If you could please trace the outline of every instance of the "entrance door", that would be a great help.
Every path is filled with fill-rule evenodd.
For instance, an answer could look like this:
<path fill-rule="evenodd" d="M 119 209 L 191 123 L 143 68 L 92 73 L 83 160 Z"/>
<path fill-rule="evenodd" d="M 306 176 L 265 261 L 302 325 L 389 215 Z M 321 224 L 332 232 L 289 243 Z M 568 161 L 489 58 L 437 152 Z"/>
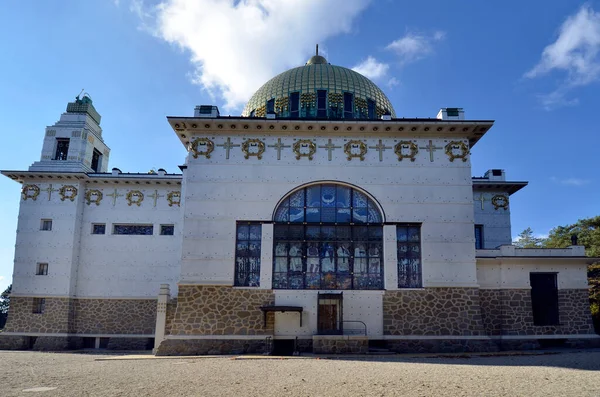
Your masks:
<path fill-rule="evenodd" d="M 336 335 L 343 334 L 343 325 L 342 294 L 319 294 L 318 299 L 318 334 L 323 335 Z"/>
<path fill-rule="evenodd" d="M 531 294 L 532 306 L 534 325 L 540 326 L 545 325 L 559 325 L 558 289 L 557 286 L 557 273 L 530 273 Z"/>

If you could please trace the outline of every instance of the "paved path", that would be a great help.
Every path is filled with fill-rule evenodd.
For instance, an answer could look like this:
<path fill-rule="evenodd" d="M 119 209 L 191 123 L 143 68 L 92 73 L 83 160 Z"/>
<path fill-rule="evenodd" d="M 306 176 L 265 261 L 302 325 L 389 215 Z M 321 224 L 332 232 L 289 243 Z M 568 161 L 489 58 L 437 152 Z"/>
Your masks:
<path fill-rule="evenodd" d="M 600 396 L 600 350 L 554 354 L 481 357 L 455 356 L 451 358 L 399 357 L 349 359 L 340 358 L 332 360 L 315 358 L 270 360 L 266 359 L 239 360 L 229 357 L 153 359 L 122 360 L 97 360 L 111 356 L 91 354 L 20 352 L 0 352 L 0 359 L 3 369 L 0 373 L 0 396 L 261 396 L 479 396 Z"/>

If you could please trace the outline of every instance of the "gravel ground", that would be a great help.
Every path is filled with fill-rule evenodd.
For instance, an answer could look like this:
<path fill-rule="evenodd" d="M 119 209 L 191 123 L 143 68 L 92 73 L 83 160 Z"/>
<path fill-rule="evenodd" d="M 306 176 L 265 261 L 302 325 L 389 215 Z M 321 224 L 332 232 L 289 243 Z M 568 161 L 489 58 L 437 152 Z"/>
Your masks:
<path fill-rule="evenodd" d="M 600 396 L 600 349 L 582 352 L 568 352 L 557 354 L 514 356 L 435 358 L 421 358 L 319 359 L 311 358 L 236 360 L 230 357 L 122 360 L 96 360 L 108 355 L 88 354 L 22 352 L 0 352 L 0 361 L 4 367 L 0 374 L 0 396 L 231 396 L 389 396 L 584 396 Z"/>

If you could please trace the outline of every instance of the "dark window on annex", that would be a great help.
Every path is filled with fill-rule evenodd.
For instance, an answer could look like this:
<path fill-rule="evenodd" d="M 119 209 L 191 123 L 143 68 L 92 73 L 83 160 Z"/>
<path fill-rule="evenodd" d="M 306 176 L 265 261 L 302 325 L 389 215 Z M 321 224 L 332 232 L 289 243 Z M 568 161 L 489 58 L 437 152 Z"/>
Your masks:
<path fill-rule="evenodd" d="M 475 225 L 474 229 L 475 237 L 475 248 L 478 249 L 482 249 L 484 248 L 483 239 L 483 225 Z"/>
<path fill-rule="evenodd" d="M 153 235 L 153 225 L 142 225 L 120 224 L 114 224 L 113 227 L 113 234 L 118 235 Z"/>
<path fill-rule="evenodd" d="M 310 186 L 292 193 L 282 201 L 275 214 L 274 241 L 273 288 L 279 289 L 383 289 L 383 217 L 375 203 L 363 193 L 350 187 L 330 184 Z"/>
<path fill-rule="evenodd" d="M 555 325 L 559 325 L 559 309 L 558 298 L 557 277 L 557 273 L 530 273 L 531 297 L 534 325 L 538 326 Z"/>
<path fill-rule="evenodd" d="M 397 236 L 398 278 L 398 288 L 419 288 L 422 286 L 421 255 L 421 247 L 420 224 L 400 224 L 396 226 Z"/>
<path fill-rule="evenodd" d="M 235 268 L 235 286 L 241 286 L 258 287 L 260 283 L 261 239 L 262 239 L 262 225 L 258 223 L 240 222 L 237 225 L 236 249 Z"/>

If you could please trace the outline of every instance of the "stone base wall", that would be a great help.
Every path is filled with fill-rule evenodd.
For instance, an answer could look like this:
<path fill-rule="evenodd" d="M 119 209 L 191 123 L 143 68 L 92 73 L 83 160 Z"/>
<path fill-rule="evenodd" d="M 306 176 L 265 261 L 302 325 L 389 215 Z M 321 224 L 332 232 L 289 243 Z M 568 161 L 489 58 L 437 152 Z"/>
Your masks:
<path fill-rule="evenodd" d="M 165 331 L 165 335 L 170 335 L 171 333 L 171 329 L 177 306 L 177 298 L 172 298 L 167 302 L 166 313 Z"/>
<path fill-rule="evenodd" d="M 33 350 L 44 351 L 55 351 L 74 350 L 83 348 L 83 338 L 74 336 L 63 336 L 59 337 L 49 336 L 39 336 L 35 338 L 35 342 L 32 348 Z"/>
<path fill-rule="evenodd" d="M 234 339 L 228 340 L 204 339 L 167 339 L 162 341 L 155 353 L 158 356 L 183 355 L 209 355 L 232 354 L 264 354 L 266 346 L 265 340 L 238 340 Z"/>
<path fill-rule="evenodd" d="M 469 352 L 493 352 L 498 351 L 501 349 L 496 342 L 489 340 L 451 340 L 453 339 L 443 340 L 432 339 L 428 340 L 391 340 L 387 341 L 387 348 L 393 352 L 402 353 L 446 353 Z"/>
<path fill-rule="evenodd" d="M 7 322 L 4 331 L 9 332 L 55 333 L 67 333 L 72 332 L 74 313 L 74 309 L 71 299 L 67 298 L 45 298 L 45 305 L 43 313 L 33 313 L 33 306 L 34 298 L 30 297 L 11 297 Z"/>
<path fill-rule="evenodd" d="M 420 335 L 441 336 L 445 335 L 466 336 L 477 336 L 485 334 L 481 317 L 479 288 L 427 288 L 422 290 L 410 290 L 386 291 L 383 297 L 383 335 Z"/>
<path fill-rule="evenodd" d="M 171 324 L 171 335 L 263 335 L 272 334 L 272 329 L 265 328 L 263 313 L 259 307 L 274 304 L 274 294 L 269 290 L 237 289 L 225 286 L 211 286 L 181 285 L 179 289 L 175 314 Z"/>
<path fill-rule="evenodd" d="M 27 350 L 31 348 L 30 341 L 31 340 L 29 336 L 22 336 L 4 335 L 0 334 L 0 350 Z"/>
<path fill-rule="evenodd" d="M 145 334 L 150 335 L 154 334 L 156 322 L 157 299 L 74 299 L 75 318 L 74 329 L 77 334 Z"/>
<path fill-rule="evenodd" d="M 558 290 L 559 302 L 559 325 L 549 326 L 538 326 L 534 325 L 530 290 L 520 289 L 487 290 L 483 288 L 480 292 L 482 317 L 485 330 L 488 335 L 547 335 L 574 334 L 593 334 L 594 330 L 591 316 L 588 291 L 584 289 L 564 290 Z"/>
<path fill-rule="evenodd" d="M 108 342 L 107 349 L 110 350 L 148 350 L 152 348 L 153 344 L 153 338 L 127 338 L 111 337 Z"/>
<path fill-rule="evenodd" d="M 318 354 L 366 354 L 369 349 L 367 337 L 321 337 L 315 336 L 313 339 L 313 353 Z"/>

